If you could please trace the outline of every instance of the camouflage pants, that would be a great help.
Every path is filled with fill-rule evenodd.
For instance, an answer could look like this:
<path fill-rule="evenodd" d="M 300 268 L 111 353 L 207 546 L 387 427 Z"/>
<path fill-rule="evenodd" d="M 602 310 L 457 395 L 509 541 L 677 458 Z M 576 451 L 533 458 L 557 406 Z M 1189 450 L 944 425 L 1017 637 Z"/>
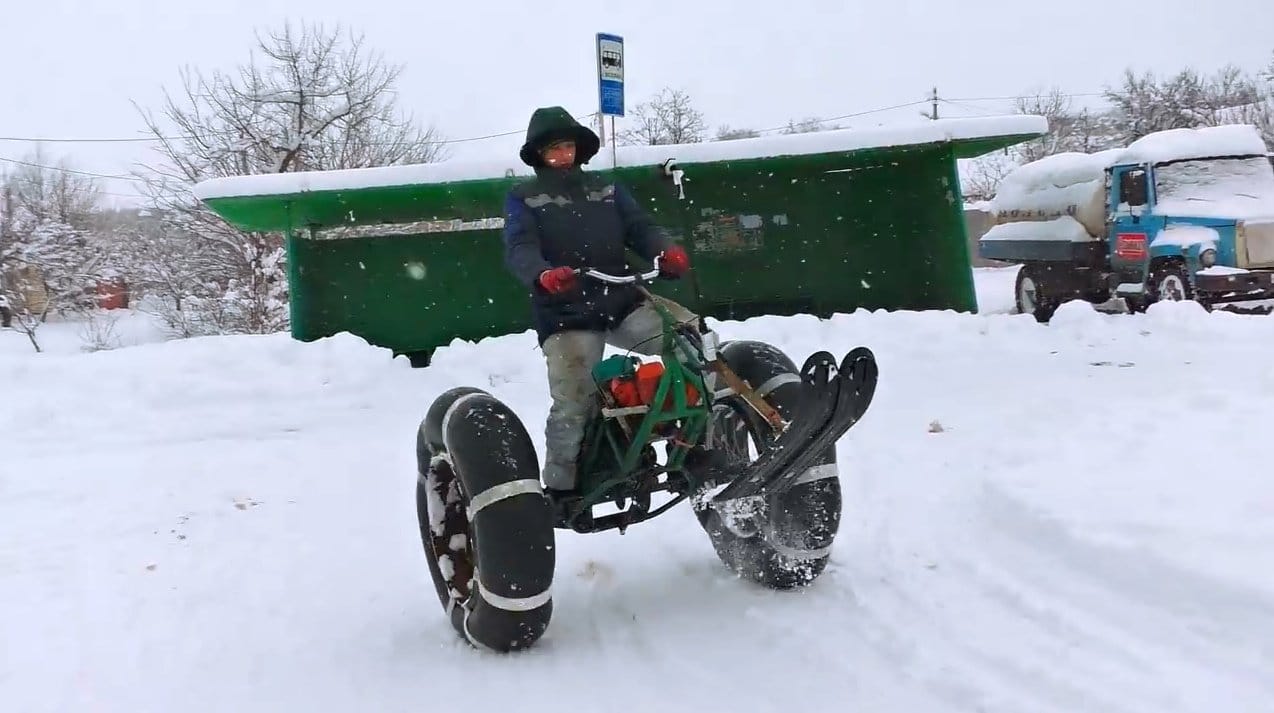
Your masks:
<path fill-rule="evenodd" d="M 650 302 L 643 302 L 617 326 L 608 332 L 582 331 L 560 331 L 548 337 L 543 346 L 552 403 L 545 427 L 546 452 L 543 479 L 545 487 L 565 490 L 574 489 L 577 481 L 576 465 L 586 424 L 596 415 L 595 389 L 591 374 L 592 367 L 602 359 L 606 345 L 644 355 L 658 355 L 662 346 L 662 321 Z M 675 302 L 657 297 L 661 305 L 668 309 L 678 321 L 694 323 L 697 319 L 694 314 Z"/>

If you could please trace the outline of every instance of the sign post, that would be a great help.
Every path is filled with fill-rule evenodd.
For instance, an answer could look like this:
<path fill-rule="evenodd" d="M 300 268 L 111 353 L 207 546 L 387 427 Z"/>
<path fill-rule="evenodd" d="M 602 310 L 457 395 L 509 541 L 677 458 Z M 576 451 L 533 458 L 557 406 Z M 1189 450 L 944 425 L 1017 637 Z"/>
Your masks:
<path fill-rule="evenodd" d="M 596 33 L 599 111 L 599 122 L 602 146 L 606 145 L 605 117 L 610 116 L 612 154 L 615 146 L 615 133 L 614 116 L 624 116 L 624 75 L 623 40 L 621 36 L 603 33 Z"/>

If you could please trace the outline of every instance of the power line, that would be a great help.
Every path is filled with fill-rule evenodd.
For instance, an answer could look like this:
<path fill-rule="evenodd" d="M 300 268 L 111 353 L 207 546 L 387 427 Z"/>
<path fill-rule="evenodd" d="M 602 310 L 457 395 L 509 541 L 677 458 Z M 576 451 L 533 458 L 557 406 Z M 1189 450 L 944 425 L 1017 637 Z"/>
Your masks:
<path fill-rule="evenodd" d="M 115 180 L 123 180 L 139 182 L 145 182 L 136 176 L 113 175 L 84 171 L 62 167 L 48 166 L 11 158 L 4 157 L 0 157 L 0 161 L 33 168 L 69 173 L 91 177 Z"/>
<path fill-rule="evenodd" d="M 981 116 L 996 116 L 993 113 L 985 109 L 964 104 L 958 101 L 939 98 L 940 102 L 965 109 Z"/>
<path fill-rule="evenodd" d="M 193 135 L 159 135 L 147 137 L 42 137 L 0 136 L 0 141 L 36 143 L 129 143 L 189 140 L 201 138 Z M 440 139 L 423 142 L 429 144 L 454 144 L 485 140 L 525 133 L 525 128 L 496 133 L 452 139 Z M 574 117 L 579 121 L 590 121 L 596 116 L 596 112 Z M 209 132 L 213 135 L 238 135 L 242 132 L 230 131 Z M 403 142 L 371 142 L 376 146 L 397 145 Z"/>
<path fill-rule="evenodd" d="M 1013 96 L 972 97 L 960 97 L 947 101 L 975 102 L 973 101 L 1005 101 L 1023 99 L 1030 99 L 1041 95 L 1017 95 Z M 1062 92 L 1060 95 L 1073 98 L 1078 97 L 1106 97 L 1105 93 L 1098 92 L 1070 93 Z"/>
<path fill-rule="evenodd" d="M 910 102 L 837 116 L 819 119 L 816 120 L 818 124 L 834 121 L 853 118 L 905 108 L 925 103 L 929 100 L 918 100 Z M 778 131 L 789 128 L 790 124 L 777 127 L 754 130 L 758 133 L 763 133 L 773 131 Z"/>
<path fill-rule="evenodd" d="M 137 137 L 48 137 L 0 136 L 0 141 L 9 142 L 42 143 L 144 143 L 195 139 L 200 138 L 192 135 L 161 135 Z M 451 139 L 441 139 L 425 142 L 430 144 L 447 145 L 473 142 L 505 137 L 524 133 L 524 128 L 502 132 Z M 904 108 L 926 103 L 926 99 L 842 115 L 819 120 L 820 123 L 847 119 Z M 1001 96 L 939 99 L 950 102 L 1005 101 L 1031 98 L 1035 95 Z M 1068 97 L 1104 97 L 1105 93 L 1062 93 Z M 591 120 L 596 116 L 596 112 L 575 117 L 579 121 Z M 787 125 L 757 130 L 760 133 L 785 129 Z M 214 133 L 220 135 L 236 135 L 240 132 L 227 131 Z M 377 142 L 372 145 L 392 145 L 384 142 Z"/>
<path fill-rule="evenodd" d="M 0 136 L 0 141 L 43 143 L 103 143 L 146 142 L 187 138 L 196 138 L 191 136 L 125 137 L 102 137 L 98 138 L 76 137 L 26 137 Z M 61 167 L 49 166 L 0 156 L 0 161 L 44 170 L 57 171 L 97 178 L 144 183 L 143 179 L 133 176 L 105 174 Z M 854 118 L 906 108 L 927 103 L 930 99 L 923 99 L 830 117 L 816 119 L 818 124 Z M 427 142 L 437 144 L 453 144 L 493 139 L 524 133 L 523 129 L 468 137 Z M 1022 96 L 967 98 L 956 100 L 938 99 L 949 104 L 958 105 L 960 101 L 985 101 L 1029 98 L 1028 94 Z M 786 125 L 756 130 L 757 134 L 788 129 L 790 123 Z M 596 116 L 596 112 L 574 117 L 581 121 L 590 120 Z M 1104 96 L 1100 94 L 1067 94 L 1067 96 Z M 972 107 L 965 107 L 974 111 L 980 111 Z"/>

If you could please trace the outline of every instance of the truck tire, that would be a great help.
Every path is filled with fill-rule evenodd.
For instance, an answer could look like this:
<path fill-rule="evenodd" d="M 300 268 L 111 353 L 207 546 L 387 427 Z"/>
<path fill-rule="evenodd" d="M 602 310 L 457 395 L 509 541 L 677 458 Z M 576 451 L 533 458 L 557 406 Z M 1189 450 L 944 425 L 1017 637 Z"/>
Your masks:
<path fill-rule="evenodd" d="M 797 483 L 786 491 L 769 496 L 746 518 L 748 526 L 740 529 L 738 520 L 718 511 L 706 497 L 725 482 L 710 483 L 691 499 L 692 506 L 719 559 L 735 574 L 774 589 L 788 589 L 811 584 L 826 567 L 841 518 L 842 497 L 834 445 L 827 448 Z M 720 351 L 732 369 L 762 395 L 785 417 L 791 420 L 799 403 L 799 369 L 780 349 L 758 341 L 736 341 L 721 345 Z M 774 444 L 768 424 L 738 396 L 730 396 L 714 404 L 708 461 L 718 462 L 723 452 L 733 454 L 748 463 Z M 722 481 L 728 481 L 733 474 L 727 472 Z M 688 461 L 687 468 L 695 468 L 694 461 Z"/>
<path fill-rule="evenodd" d="M 1196 298 L 1192 282 L 1183 263 L 1178 260 L 1165 260 L 1154 265 L 1151 270 L 1148 289 L 1151 302 L 1168 301 L 1190 301 Z"/>
<path fill-rule="evenodd" d="M 1055 297 L 1050 297 L 1045 290 L 1044 269 L 1031 263 L 1025 263 L 1018 272 L 1015 281 L 1015 301 L 1018 314 L 1030 314 L 1040 323 L 1048 323 L 1060 304 Z"/>
<path fill-rule="evenodd" d="M 529 648 L 546 631 L 552 612 L 551 587 L 555 564 L 554 531 L 550 507 L 540 487 L 537 455 L 523 424 L 509 408 L 488 393 L 468 386 L 446 391 L 435 400 L 419 427 L 416 442 L 418 469 L 416 498 L 419 527 L 429 569 L 443 610 L 459 635 L 476 647 L 502 653 Z"/>

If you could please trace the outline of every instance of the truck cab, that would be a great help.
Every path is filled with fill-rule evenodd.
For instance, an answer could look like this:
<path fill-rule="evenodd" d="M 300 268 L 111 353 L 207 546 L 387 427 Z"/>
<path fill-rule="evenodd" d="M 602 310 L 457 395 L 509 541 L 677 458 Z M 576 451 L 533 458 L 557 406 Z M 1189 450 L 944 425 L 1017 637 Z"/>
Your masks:
<path fill-rule="evenodd" d="M 1022 263 L 1016 285 L 1018 309 L 1045 323 L 1062 302 L 1076 298 L 1103 305 L 1113 297 L 1122 298 L 1130 311 L 1139 311 L 1160 300 L 1194 300 L 1209 308 L 1221 304 L 1242 312 L 1235 304 L 1274 299 L 1274 160 L 1254 126 L 1235 125 L 1156 132 L 1122 148 L 1094 154 L 1060 154 L 1020 166 L 1007 176 L 992 203 L 996 224 L 979 242 L 979 254 L 988 259 Z"/>
<path fill-rule="evenodd" d="M 1107 245 L 1111 281 L 1115 296 L 1124 298 L 1133 311 L 1159 300 L 1195 300 L 1207 305 L 1274 298 L 1274 164 L 1263 154 L 1218 156 L 1178 159 L 1151 163 L 1115 165 L 1108 170 L 1108 216 Z"/>

